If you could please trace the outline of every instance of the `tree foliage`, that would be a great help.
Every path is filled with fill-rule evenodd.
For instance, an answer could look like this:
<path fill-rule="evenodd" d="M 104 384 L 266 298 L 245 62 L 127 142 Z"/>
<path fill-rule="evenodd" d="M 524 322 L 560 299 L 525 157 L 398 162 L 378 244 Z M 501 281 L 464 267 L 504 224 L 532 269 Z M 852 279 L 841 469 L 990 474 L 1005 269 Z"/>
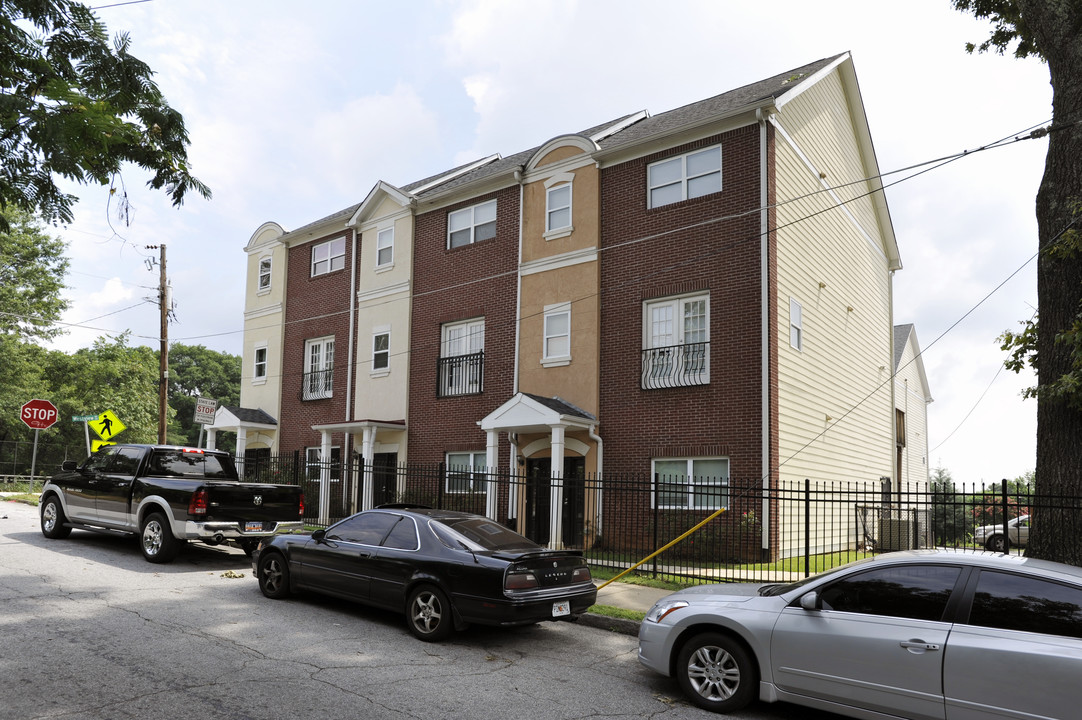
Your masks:
<path fill-rule="evenodd" d="M 172 346 L 169 353 L 170 376 L 169 389 L 169 403 L 175 414 L 175 420 L 169 427 L 170 442 L 195 446 L 199 440 L 200 426 L 193 422 L 196 400 L 201 397 L 215 399 L 219 405 L 239 405 L 241 374 L 241 357 L 211 350 L 201 345 L 190 346 L 178 343 Z M 236 442 L 231 433 L 229 436 L 219 436 L 218 448 L 231 450 L 230 444 Z"/>
<path fill-rule="evenodd" d="M 1081 225 L 1077 207 L 1082 198 L 1082 51 L 1082 4 L 1076 0 L 951 0 L 955 8 L 992 22 L 993 31 L 984 42 L 966 45 L 970 52 L 992 51 L 1021 58 L 1035 56 L 1047 63 L 1053 94 L 1053 116 L 1043 178 L 1036 197 L 1039 254 L 1037 267 L 1038 319 L 1025 325 L 1022 333 L 1008 333 L 1001 337 L 1002 346 L 1012 354 L 1008 364 L 1017 368 L 1030 363 L 1037 371 L 1037 386 L 1030 394 L 1037 398 L 1036 488 L 1040 495 L 1068 499 L 1082 498 L 1082 363 L 1082 259 L 1077 226 Z M 1082 509 L 1064 501 L 1062 508 L 1043 509 L 1033 515 L 1028 555 L 1082 566 Z"/>
<path fill-rule="evenodd" d="M 25 339 L 49 339 L 63 332 L 55 324 L 69 304 L 61 295 L 69 263 L 65 255 L 65 244 L 59 239 L 48 235 L 36 221 L 20 209 L 10 208 L 0 213 L 6 219 L 7 231 L 0 229 L 0 334 Z"/>
<path fill-rule="evenodd" d="M 190 191 L 209 198 L 210 190 L 190 173 L 187 154 L 189 138 L 182 116 L 167 103 L 153 79 L 152 69 L 130 53 L 131 38 L 123 32 L 110 43 L 105 27 L 87 6 L 68 0 L 3 0 L 0 4 L 0 208 L 17 207 L 50 221 L 71 222 L 75 197 L 61 191 L 55 183 L 56 175 L 83 184 L 110 184 L 125 164 L 132 163 L 151 173 L 147 185 L 155 190 L 164 188 L 174 205 L 180 205 Z"/>

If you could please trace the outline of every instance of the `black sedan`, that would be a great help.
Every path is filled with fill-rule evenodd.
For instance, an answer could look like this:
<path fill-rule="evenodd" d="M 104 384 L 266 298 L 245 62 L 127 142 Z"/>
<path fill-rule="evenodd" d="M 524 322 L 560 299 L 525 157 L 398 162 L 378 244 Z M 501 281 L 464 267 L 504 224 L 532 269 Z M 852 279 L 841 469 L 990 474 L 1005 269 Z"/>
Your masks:
<path fill-rule="evenodd" d="M 282 534 L 263 541 L 253 555 L 253 566 L 263 595 L 278 600 L 297 590 L 309 590 L 396 611 L 405 611 L 409 630 L 422 641 L 438 641 L 472 623 L 499 626 L 528 625 L 544 620 L 574 620 L 595 603 L 597 590 L 581 551 L 546 549 L 486 517 L 462 512 L 395 506 L 364 511 L 310 535 Z"/>

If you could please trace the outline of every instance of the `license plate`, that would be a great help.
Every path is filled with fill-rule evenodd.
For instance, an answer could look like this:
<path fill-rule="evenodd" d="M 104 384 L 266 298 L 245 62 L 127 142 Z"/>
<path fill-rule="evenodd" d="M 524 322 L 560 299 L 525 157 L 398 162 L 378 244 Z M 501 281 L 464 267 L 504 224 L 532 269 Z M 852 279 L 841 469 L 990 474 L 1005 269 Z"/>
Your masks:
<path fill-rule="evenodd" d="M 263 529 L 263 522 L 246 522 L 245 527 L 245 532 L 261 532 Z"/>
<path fill-rule="evenodd" d="M 552 610 L 552 617 L 558 617 L 570 615 L 570 602 L 565 600 L 566 601 L 554 602 Z"/>

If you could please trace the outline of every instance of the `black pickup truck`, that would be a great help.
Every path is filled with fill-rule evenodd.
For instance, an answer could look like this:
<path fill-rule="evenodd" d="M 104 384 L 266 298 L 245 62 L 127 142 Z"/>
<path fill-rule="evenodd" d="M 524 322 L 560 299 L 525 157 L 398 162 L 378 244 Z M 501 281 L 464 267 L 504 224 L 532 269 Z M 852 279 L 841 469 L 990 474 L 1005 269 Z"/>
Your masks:
<path fill-rule="evenodd" d="M 240 483 L 231 455 L 221 451 L 163 445 L 111 445 L 98 450 L 79 466 L 75 461 L 65 461 L 61 472 L 49 479 L 42 492 L 39 505 L 42 534 L 48 538 L 66 538 L 73 528 L 102 532 L 138 535 L 144 558 L 153 563 L 171 562 L 185 541 L 196 540 L 211 545 L 234 542 L 249 556 L 261 538 L 302 528 L 303 496 L 299 485 Z"/>

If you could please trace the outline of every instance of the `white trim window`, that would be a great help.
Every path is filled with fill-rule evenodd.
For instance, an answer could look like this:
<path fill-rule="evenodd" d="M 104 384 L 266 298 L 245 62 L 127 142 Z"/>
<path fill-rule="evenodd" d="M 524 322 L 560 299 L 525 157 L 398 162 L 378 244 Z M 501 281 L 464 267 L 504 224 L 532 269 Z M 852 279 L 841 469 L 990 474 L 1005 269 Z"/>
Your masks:
<path fill-rule="evenodd" d="M 319 481 L 321 477 L 321 472 L 324 462 L 321 458 L 322 448 L 318 446 L 305 447 L 305 462 L 306 478 L 310 481 Z M 331 446 L 331 457 L 329 461 L 330 481 L 335 483 L 341 480 L 341 448 L 337 446 Z"/>
<path fill-rule="evenodd" d="M 799 301 L 791 297 L 789 312 L 790 316 L 789 323 L 789 335 L 791 348 L 792 347 L 800 352 L 803 348 L 802 307 Z"/>
<path fill-rule="evenodd" d="M 485 452 L 449 452 L 446 456 L 446 478 L 445 489 L 447 493 L 480 493 L 486 491 L 486 484 L 485 480 L 487 456 Z"/>
<path fill-rule="evenodd" d="M 653 389 L 708 384 L 710 379 L 709 294 L 697 294 L 644 302 L 642 384 L 643 389 Z"/>
<path fill-rule="evenodd" d="M 654 482 L 653 507 L 659 509 L 717 510 L 729 507 L 729 460 L 725 457 L 709 457 L 705 458 L 686 458 L 654 459 L 651 464 Z"/>
<path fill-rule="evenodd" d="M 496 237 L 497 202 L 496 199 L 449 213 L 448 218 L 448 248 L 456 248 Z"/>
<path fill-rule="evenodd" d="M 722 160 L 721 145 L 708 148 L 650 164 L 647 169 L 648 179 L 648 208 L 654 208 L 722 191 Z"/>
<path fill-rule="evenodd" d="M 264 257 L 259 260 L 258 277 L 258 282 L 257 291 L 264 292 L 271 289 L 272 273 L 272 257 Z"/>
<path fill-rule="evenodd" d="M 380 268 L 392 266 L 394 258 L 394 226 L 379 231 L 377 234 L 376 249 L 376 267 Z"/>
<path fill-rule="evenodd" d="M 333 375 L 335 342 L 334 336 L 307 340 L 305 344 L 305 370 L 303 378 L 302 399 L 307 400 L 323 398 L 329 398 L 333 396 Z"/>
<path fill-rule="evenodd" d="M 483 318 L 446 324 L 441 327 L 441 349 L 438 372 L 438 397 L 481 393 L 483 387 L 483 371 L 485 322 Z"/>
<path fill-rule="evenodd" d="M 265 383 L 267 378 L 267 367 L 268 349 L 266 345 L 255 347 L 254 352 L 253 377 L 253 382 L 258 383 Z"/>
<path fill-rule="evenodd" d="M 569 364 L 571 359 L 570 344 L 571 336 L 571 303 L 565 302 L 560 304 L 545 306 L 543 322 L 543 355 L 542 362 L 546 367 Z"/>
<path fill-rule="evenodd" d="M 311 276 L 313 277 L 344 269 L 345 265 L 345 237 L 332 240 L 312 246 L 311 254 Z"/>
<path fill-rule="evenodd" d="M 551 232 L 570 229 L 572 225 L 572 185 L 568 183 L 549 188 L 546 193 L 546 232 Z"/>
<path fill-rule="evenodd" d="M 384 373 L 389 371 L 389 349 L 390 329 L 386 327 L 373 329 L 372 362 L 372 371 L 375 373 Z"/>

